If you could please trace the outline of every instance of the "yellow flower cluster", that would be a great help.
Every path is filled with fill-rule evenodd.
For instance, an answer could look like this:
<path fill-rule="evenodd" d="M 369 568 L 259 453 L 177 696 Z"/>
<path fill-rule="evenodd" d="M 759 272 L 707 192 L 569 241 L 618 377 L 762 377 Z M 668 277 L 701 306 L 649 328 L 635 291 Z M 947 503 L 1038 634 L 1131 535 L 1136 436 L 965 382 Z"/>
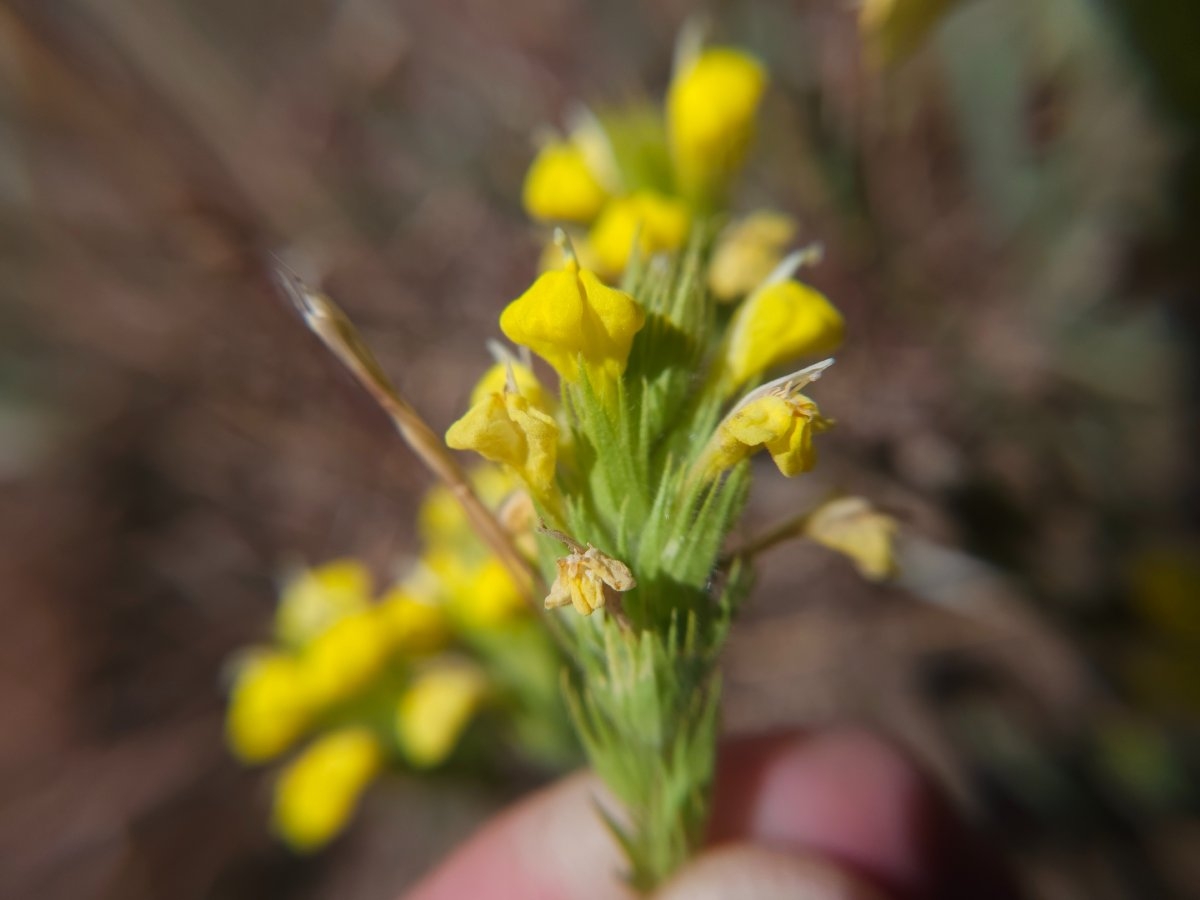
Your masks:
<path fill-rule="evenodd" d="M 616 279 L 625 270 L 634 251 L 642 258 L 682 248 L 697 214 L 709 212 L 714 200 L 724 194 L 741 166 L 755 130 L 755 117 L 768 81 L 762 66 L 743 52 L 728 48 L 707 48 L 681 61 L 668 91 L 665 110 L 656 125 L 670 172 L 664 177 L 650 177 L 633 165 L 623 167 L 603 126 L 592 118 L 566 138 L 545 143 L 529 168 L 523 190 L 523 203 L 528 213 L 538 221 L 571 225 L 581 229 L 575 237 L 581 260 L 605 279 Z M 623 127 L 619 119 L 611 125 L 618 131 Z"/>
<path fill-rule="evenodd" d="M 492 691 L 486 671 L 466 657 L 471 635 L 484 631 L 501 633 L 508 624 L 528 619 L 528 605 L 506 569 L 473 536 L 462 510 L 445 487 L 430 492 L 418 520 L 427 551 L 405 578 L 375 599 L 370 575 L 361 563 L 346 558 L 297 574 L 286 583 L 275 615 L 275 645 L 246 652 L 236 672 L 225 723 L 230 749 L 246 763 L 268 762 L 287 752 L 310 733 L 317 736 L 288 763 L 275 784 L 274 829 L 293 848 L 303 851 L 322 846 L 346 825 L 364 789 L 388 761 L 425 769 L 445 762 Z M 484 467 L 473 473 L 474 488 L 493 508 L 514 495 L 515 483 L 497 468 Z"/>

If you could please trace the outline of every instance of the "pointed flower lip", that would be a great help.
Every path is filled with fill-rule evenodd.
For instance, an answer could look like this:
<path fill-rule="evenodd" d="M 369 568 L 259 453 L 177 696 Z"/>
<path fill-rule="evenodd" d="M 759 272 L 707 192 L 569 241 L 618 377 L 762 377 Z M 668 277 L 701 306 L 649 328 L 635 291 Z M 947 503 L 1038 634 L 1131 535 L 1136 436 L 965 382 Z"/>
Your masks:
<path fill-rule="evenodd" d="M 538 530 L 564 543 L 571 552 L 556 562 L 557 574 L 544 603 L 546 609 L 553 609 L 572 604 L 580 615 L 587 616 L 597 609 L 604 608 L 610 604 L 610 592 L 625 592 L 637 587 L 637 582 L 627 565 L 588 544 L 584 545 L 563 533 L 541 525 Z"/>
<path fill-rule="evenodd" d="M 580 267 L 573 254 L 569 253 L 564 268 L 544 272 L 525 293 L 507 306 L 500 317 L 501 330 L 513 342 L 529 348 L 548 362 L 565 381 L 572 382 L 580 378 L 580 365 L 603 380 L 615 380 L 624 372 L 634 338 L 645 324 L 645 310 L 630 294 L 605 285 L 593 272 Z M 564 252 L 570 247 L 563 235 Z"/>
<path fill-rule="evenodd" d="M 787 399 L 797 395 L 810 384 L 817 381 L 835 362 L 835 358 L 830 357 L 762 385 L 743 396 L 726 417 L 727 419 L 751 402 L 766 396 L 777 396 Z"/>

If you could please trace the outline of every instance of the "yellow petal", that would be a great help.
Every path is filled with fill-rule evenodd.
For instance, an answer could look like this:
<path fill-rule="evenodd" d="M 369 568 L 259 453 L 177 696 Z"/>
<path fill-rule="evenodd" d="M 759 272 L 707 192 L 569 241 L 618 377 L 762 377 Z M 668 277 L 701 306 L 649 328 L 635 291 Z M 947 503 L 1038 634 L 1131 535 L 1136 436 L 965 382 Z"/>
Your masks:
<path fill-rule="evenodd" d="M 449 756 L 485 696 L 486 684 L 481 672 L 465 666 L 446 665 L 431 669 L 419 676 L 400 698 L 396 714 L 397 735 L 407 759 L 415 766 L 424 768 L 439 764 Z"/>
<path fill-rule="evenodd" d="M 488 557 L 471 572 L 452 596 L 452 604 L 461 624 L 465 629 L 482 630 L 493 629 L 517 616 L 526 613 L 527 607 L 523 595 L 506 567 L 496 558 Z"/>
<path fill-rule="evenodd" d="M 812 540 L 849 557 L 865 578 L 876 581 L 885 579 L 895 574 L 896 566 L 894 546 L 898 525 L 895 519 L 875 509 L 863 497 L 847 497 L 837 499 L 822 505 L 808 518 L 805 528 L 805 535 Z"/>
<path fill-rule="evenodd" d="M 730 323 L 724 349 L 724 365 L 731 390 L 778 364 L 806 355 L 830 352 L 841 343 L 844 327 L 843 317 L 824 296 L 812 288 L 791 279 L 773 284 L 755 292 L 737 309 Z"/>
<path fill-rule="evenodd" d="M 679 249 L 686 240 L 690 224 L 690 218 L 687 206 L 679 200 L 651 192 L 644 191 L 610 201 L 604 208 L 589 234 L 586 246 L 595 259 L 600 271 L 611 277 L 618 277 L 627 266 L 632 251 L 636 248 L 643 257 Z"/>
<path fill-rule="evenodd" d="M 755 130 L 755 117 L 767 84 L 766 72 L 755 59 L 739 51 L 727 48 L 711 48 L 702 52 L 674 78 L 667 99 L 667 118 L 670 146 L 680 187 L 689 196 L 703 196 L 721 192 L 741 166 Z"/>
<path fill-rule="evenodd" d="M 254 763 L 271 759 L 286 751 L 303 732 L 311 720 L 312 709 L 299 665 L 292 657 L 273 651 L 254 656 L 238 673 L 226 717 L 226 737 L 232 752 L 245 762 Z"/>
<path fill-rule="evenodd" d="M 589 222 L 596 216 L 607 198 L 607 193 L 589 167 L 584 151 L 574 144 L 565 142 L 552 142 L 543 147 L 532 163 L 524 182 L 523 201 L 526 211 L 536 219 L 552 221 Z"/>
<path fill-rule="evenodd" d="M 777 396 L 768 395 L 752 401 L 734 412 L 722 427 L 730 437 L 747 446 L 754 447 L 785 437 L 791 429 L 794 421 L 793 410 L 787 400 Z"/>
<path fill-rule="evenodd" d="M 352 815 L 360 796 L 377 772 L 382 760 L 382 751 L 375 737 L 364 729 L 342 729 L 319 738 L 282 772 L 275 788 L 273 819 L 274 830 L 294 849 L 303 852 L 315 849 L 325 844 L 343 829 Z"/>
<path fill-rule="evenodd" d="M 569 261 L 564 269 L 543 273 L 525 294 L 510 303 L 501 315 L 500 326 L 505 335 L 515 343 L 528 347 L 552 365 L 563 379 L 570 381 L 577 378 L 579 362 L 613 378 L 624 371 L 634 336 L 645 323 L 642 306 L 626 293 L 606 286 L 591 272 Z"/>
<path fill-rule="evenodd" d="M 340 559 L 310 570 L 303 571 L 289 580 L 284 588 L 275 617 L 275 632 L 280 642 L 298 648 L 343 615 L 363 609 L 369 604 L 372 587 L 370 573 L 358 560 Z"/>
<path fill-rule="evenodd" d="M 541 384 L 531 369 L 517 362 L 498 362 L 488 369 L 476 385 L 470 397 L 471 406 L 479 403 L 492 393 L 503 393 L 508 385 L 508 374 L 510 369 L 519 393 L 535 407 L 550 415 L 554 414 L 556 403 Z"/>

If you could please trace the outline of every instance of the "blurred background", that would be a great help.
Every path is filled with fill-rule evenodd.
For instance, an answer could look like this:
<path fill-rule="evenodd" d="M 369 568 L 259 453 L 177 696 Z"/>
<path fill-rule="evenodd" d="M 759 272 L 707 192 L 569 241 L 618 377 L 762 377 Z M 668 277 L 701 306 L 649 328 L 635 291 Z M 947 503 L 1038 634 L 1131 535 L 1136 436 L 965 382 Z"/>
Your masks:
<path fill-rule="evenodd" d="M 416 551 L 413 511 L 429 480 L 380 415 L 301 326 L 267 281 L 270 250 L 303 264 L 357 322 L 386 369 L 438 430 L 456 418 L 482 369 L 499 310 L 531 281 L 543 237 L 520 212 L 519 191 L 539 127 L 559 123 L 575 98 L 598 103 L 662 94 L 679 25 L 698 8 L 687 2 L 220 0 L 11 0 L 0 9 L 0 761 L 0 894 L 16 898 L 385 898 L 395 896 L 481 820 L 531 786 L 528 776 L 505 781 L 395 778 L 372 790 L 356 826 L 324 854 L 300 859 L 268 836 L 269 778 L 235 765 L 222 744 L 223 668 L 232 651 L 267 634 L 283 567 L 356 554 L 384 574 Z M 961 0 L 888 35 L 860 33 L 854 8 L 842 0 L 710 4 L 716 37 L 760 54 L 774 78 L 739 207 L 769 206 L 794 215 L 827 255 L 810 279 L 846 312 L 850 339 L 816 396 L 840 426 L 823 439 L 818 472 L 785 487 L 764 468 L 745 529 L 761 528 L 839 487 L 866 495 L 904 521 L 903 574 L 892 586 L 867 585 L 835 554 L 793 543 L 773 549 L 728 654 L 725 725 L 732 734 L 851 721 L 883 731 L 909 749 L 1017 865 L 1035 898 L 1200 897 L 1200 481 L 1196 464 L 1200 324 L 1200 15 L 1171 0 Z M 884 42 L 891 65 L 873 65 L 864 49 Z"/>

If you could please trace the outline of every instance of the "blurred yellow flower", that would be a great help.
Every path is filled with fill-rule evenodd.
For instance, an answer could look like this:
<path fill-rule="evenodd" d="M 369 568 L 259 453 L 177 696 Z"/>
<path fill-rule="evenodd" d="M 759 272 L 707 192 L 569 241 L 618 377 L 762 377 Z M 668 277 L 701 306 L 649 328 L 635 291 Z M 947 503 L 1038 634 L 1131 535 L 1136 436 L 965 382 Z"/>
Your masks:
<path fill-rule="evenodd" d="M 562 269 L 543 273 L 522 296 L 510 303 L 501 315 L 500 326 L 505 335 L 515 343 L 528 347 L 548 362 L 567 382 L 578 379 L 580 364 L 608 379 L 616 380 L 624 371 L 634 336 L 643 327 L 645 316 L 642 307 L 628 294 L 605 285 L 592 272 L 580 268 L 572 257 Z"/>
<path fill-rule="evenodd" d="M 445 664 L 428 670 L 417 676 L 401 697 L 396 710 L 395 725 L 398 740 L 409 762 L 419 768 L 432 767 L 444 761 L 450 754 L 486 695 L 486 682 L 480 671 L 467 665 Z"/>
<path fill-rule="evenodd" d="M 375 607 L 342 617 L 309 643 L 301 656 L 302 672 L 308 694 L 316 704 L 327 705 L 343 701 L 362 690 L 377 676 L 386 662 L 391 649 L 390 629 Z"/>
<path fill-rule="evenodd" d="M 794 280 L 783 280 L 765 286 L 756 291 L 737 308 L 730 322 L 723 348 L 724 375 L 729 390 L 733 390 L 777 364 L 790 361 L 805 355 L 828 353 L 841 344 L 845 322 L 835 307 L 819 292 Z"/>
<path fill-rule="evenodd" d="M 378 614 L 380 620 L 389 630 L 389 642 L 394 650 L 410 656 L 428 654 L 440 650 L 448 643 L 450 636 L 450 627 L 445 610 L 441 605 L 416 595 L 403 585 L 398 585 L 387 592 L 380 601 Z"/>
<path fill-rule="evenodd" d="M 369 604 L 372 590 L 371 576 L 363 564 L 353 559 L 339 559 L 316 568 L 303 571 L 290 578 L 285 585 L 276 611 L 275 624 L 276 635 L 281 642 L 289 646 L 300 647 L 343 615 L 363 609 Z"/>
<path fill-rule="evenodd" d="M 917 49 L 929 32 L 938 22 L 959 0 L 865 0 L 859 11 L 859 27 L 868 58 L 876 65 L 885 65 L 897 62 Z"/>
<path fill-rule="evenodd" d="M 749 293 L 759 286 L 783 259 L 787 247 L 796 238 L 797 226 L 795 220 L 783 214 L 761 209 L 728 226 L 722 233 L 715 248 L 708 270 L 708 282 L 710 288 L 719 301 L 730 302 Z"/>
<path fill-rule="evenodd" d="M 484 630 L 497 627 L 515 616 L 525 613 L 528 609 L 522 593 L 506 567 L 496 557 L 488 557 L 471 572 L 468 579 L 453 597 L 453 603 L 465 628 Z"/>
<path fill-rule="evenodd" d="M 899 525 L 895 519 L 875 509 L 865 498 L 855 496 L 835 499 L 820 506 L 806 520 L 804 534 L 811 540 L 849 557 L 863 577 L 873 581 L 881 581 L 894 575 L 896 571 L 895 540 Z"/>
<path fill-rule="evenodd" d="M 677 250 L 685 242 L 690 226 L 690 216 L 687 206 L 681 200 L 647 191 L 641 191 L 627 196 L 615 198 L 606 205 L 590 231 L 586 245 L 597 262 L 600 272 L 612 277 L 618 276 L 624 271 L 635 248 L 644 257 L 657 253 Z"/>
<path fill-rule="evenodd" d="M 540 497 L 547 497 L 553 489 L 559 428 L 555 420 L 533 405 L 522 394 L 507 391 L 490 394 L 470 408 L 464 416 L 450 426 L 446 434 L 446 442 L 452 449 L 476 451 L 486 459 L 509 466 L 524 480 L 531 492 Z"/>
<path fill-rule="evenodd" d="M 308 726 L 313 712 L 300 667 L 291 656 L 268 650 L 252 656 L 237 674 L 226 716 L 226 737 L 231 750 L 242 762 L 253 763 L 267 761 L 286 751 Z"/>
<path fill-rule="evenodd" d="M 555 141 L 545 145 L 534 159 L 526 176 L 523 189 L 523 203 L 526 210 L 533 218 L 545 221 L 591 222 L 607 199 L 607 193 L 590 167 L 584 149 L 571 142 Z"/>
<path fill-rule="evenodd" d="M 746 54 L 730 48 L 709 48 L 684 63 L 673 79 L 667 98 L 667 122 L 670 146 L 679 187 L 687 196 L 702 198 L 721 193 L 741 166 L 755 130 L 755 117 L 767 84 L 767 75 L 761 64 Z"/>
<path fill-rule="evenodd" d="M 475 539 L 475 534 L 460 503 L 447 486 L 439 484 L 427 491 L 418 511 L 418 530 L 423 541 L 430 545 L 448 544 L 458 546 Z M 519 486 L 510 471 L 499 466 L 480 464 L 468 471 L 468 479 L 482 502 L 490 508 L 496 507 Z"/>
<path fill-rule="evenodd" d="M 361 794 L 379 770 L 382 760 L 382 750 L 376 738 L 367 730 L 354 728 L 331 732 L 317 739 L 282 772 L 275 786 L 273 824 L 276 833 L 293 849 L 304 852 L 313 850 L 325 844 L 343 829 L 353 813 Z"/>

